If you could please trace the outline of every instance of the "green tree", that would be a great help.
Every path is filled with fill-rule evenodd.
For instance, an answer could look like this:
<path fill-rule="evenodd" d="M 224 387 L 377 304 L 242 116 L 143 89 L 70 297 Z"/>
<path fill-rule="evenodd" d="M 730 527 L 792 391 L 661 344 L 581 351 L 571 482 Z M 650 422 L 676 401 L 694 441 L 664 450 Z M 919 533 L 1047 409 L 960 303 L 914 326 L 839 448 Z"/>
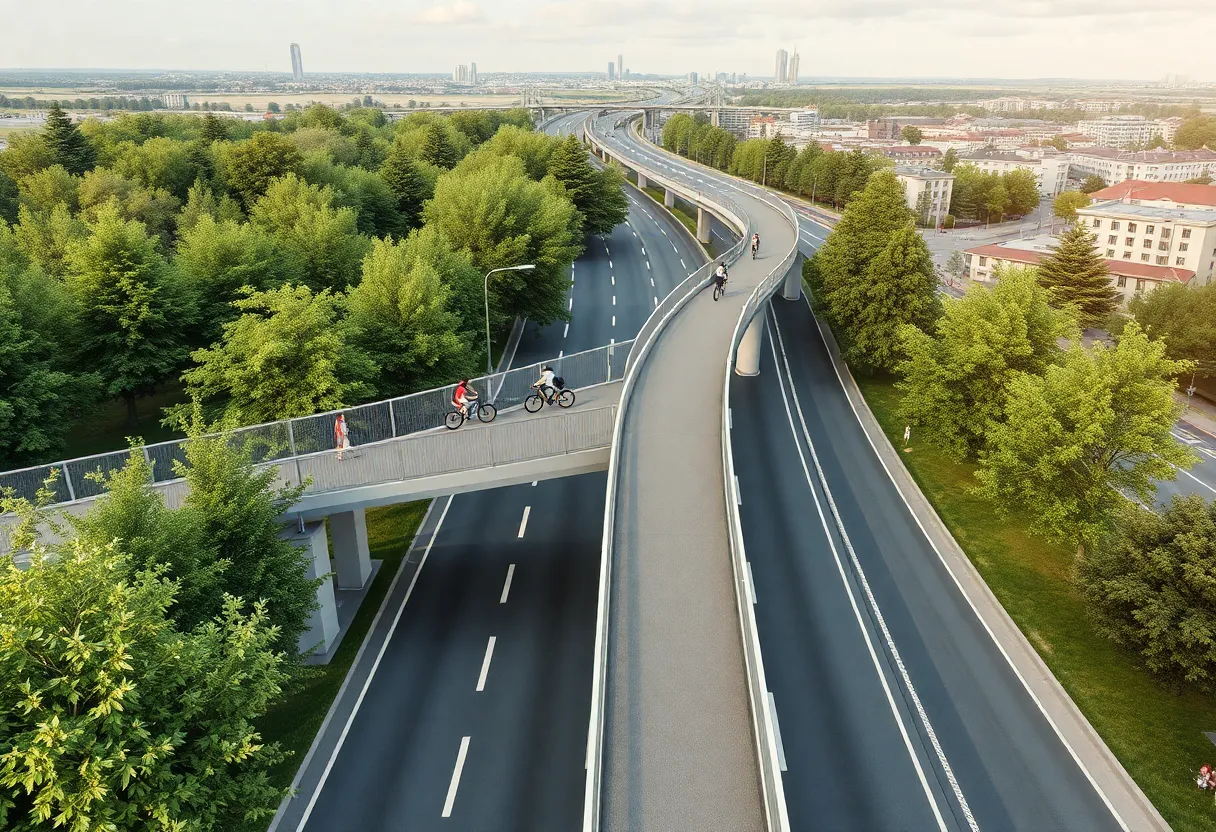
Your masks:
<path fill-rule="evenodd" d="M 1064 139 L 1062 135 L 1056 135 L 1051 138 L 1049 145 L 1062 152 L 1067 151 L 1069 147 L 1067 140 Z"/>
<path fill-rule="evenodd" d="M 421 149 L 420 158 L 425 161 L 438 167 L 448 169 L 454 167 L 460 158 L 458 151 L 449 140 L 447 132 L 441 124 L 433 123 L 427 129 L 425 141 Z"/>
<path fill-rule="evenodd" d="M 964 256 L 961 251 L 955 250 L 951 255 L 947 262 L 946 268 L 948 273 L 955 276 L 962 276 L 966 268 Z"/>
<path fill-rule="evenodd" d="M 1085 194 L 1090 194 L 1108 187 L 1106 182 L 1101 176 L 1090 174 L 1084 179 L 1080 187 L 1080 191 Z"/>
<path fill-rule="evenodd" d="M 1053 215 L 1069 224 L 1075 223 L 1077 219 L 1077 210 L 1089 205 L 1092 201 L 1088 195 L 1079 191 L 1064 191 L 1056 197 L 1053 203 Z"/>
<path fill-rule="evenodd" d="M 250 140 L 229 145 L 226 152 L 226 176 L 228 184 L 239 196 L 246 207 L 252 206 L 266 191 L 271 182 L 290 173 L 298 173 L 302 162 L 301 153 L 288 138 L 276 133 L 264 131 L 256 133 Z"/>
<path fill-rule="evenodd" d="M 1119 644 L 1136 651 L 1151 671 L 1177 684 L 1185 681 L 1210 691 L 1216 672 L 1216 599 L 1211 588 L 1216 584 L 1216 503 L 1209 504 L 1197 495 L 1176 497 L 1161 515 L 1127 504 L 1118 515 L 1114 530 L 1079 567 L 1079 582 L 1099 632 Z"/>
<path fill-rule="evenodd" d="M 277 289 L 250 293 L 233 303 L 241 316 L 224 325 L 222 339 L 213 346 L 191 353 L 195 365 L 182 374 L 191 396 L 207 404 L 223 406 L 225 419 L 234 424 L 248 425 L 307 415 L 344 406 L 371 392 L 366 382 L 374 370 L 362 356 L 348 346 L 345 327 L 339 325 L 339 314 L 343 299 L 325 290 L 314 295 L 306 286 L 285 285 Z"/>
<path fill-rule="evenodd" d="M 944 298 L 943 312 L 931 334 L 908 324 L 899 329 L 904 358 L 900 364 L 901 418 L 958 458 L 976 458 L 985 445 L 989 427 L 1003 420 L 1008 387 L 1019 374 L 1041 375 L 1060 352 L 1056 340 L 1072 335 L 1075 327 L 1067 316 L 1049 307 L 1047 292 L 1039 286 L 1032 270 L 1014 269 L 1002 271 L 992 289 L 974 285 L 962 299 Z"/>
<path fill-rule="evenodd" d="M 904 125 L 901 130 L 901 139 L 911 145 L 919 145 L 923 140 L 923 131 L 919 128 L 913 125 Z"/>
<path fill-rule="evenodd" d="M 248 611 L 230 598 L 217 618 L 187 633 L 176 629 L 169 616 L 180 587 L 154 570 L 130 576 L 121 542 L 101 548 L 75 538 L 50 550 L 33 541 L 30 568 L 0 567 L 0 695 L 5 753 L 0 760 L 0 826 L 30 832 L 56 825 L 78 830 L 138 828 L 228 830 L 273 815 L 283 792 L 270 784 L 266 771 L 285 757 L 275 744 L 266 745 L 252 724 L 281 692 L 285 681 L 284 660 L 271 646 L 276 634 L 260 604 Z M 9 501 L 7 508 L 29 511 Z"/>
<path fill-rule="evenodd" d="M 159 137 L 149 139 L 141 144 L 126 141 L 118 147 L 112 167 L 117 172 L 150 189 L 162 189 L 182 200 L 187 199 L 189 189 L 205 171 L 201 171 L 187 143 L 168 138 Z"/>
<path fill-rule="evenodd" d="M 135 398 L 172 374 L 184 361 L 187 353 L 182 331 L 194 318 L 193 300 L 182 290 L 141 223 L 123 219 L 115 201 L 99 209 L 96 221 L 90 224 L 91 236 L 69 243 L 67 255 L 68 285 L 82 311 L 83 347 L 92 368 L 101 376 L 107 394 L 124 398 L 132 424 L 136 418 Z"/>
<path fill-rule="evenodd" d="M 237 313 L 232 303 L 242 296 L 242 289 L 263 290 L 275 288 L 293 277 L 288 264 L 271 235 L 256 225 L 228 220 L 218 222 L 205 214 L 179 238 L 174 264 L 185 283 L 199 300 L 199 315 L 202 331 L 196 343 L 209 344 L 219 335 L 223 324 L 235 318 Z"/>
<path fill-rule="evenodd" d="M 1128 305 L 1135 319 L 1148 334 L 1165 342 L 1167 353 L 1173 359 L 1191 361 L 1210 374 L 1216 371 L 1216 283 L 1195 286 L 1196 280 L 1189 284 L 1166 284 L 1153 291 L 1137 295 Z"/>
<path fill-rule="evenodd" d="M 1216 149 L 1216 117 L 1208 116 L 1196 116 L 1185 121 L 1180 125 L 1174 137 L 1174 147 L 1180 150 L 1196 150 L 1206 147 L 1210 149 Z"/>
<path fill-rule="evenodd" d="M 0 167 L 0 220 L 11 224 L 16 222 L 18 218 L 19 196 L 19 189 L 17 183 Z"/>
<path fill-rule="evenodd" d="M 380 369 L 377 392 L 385 397 L 442 385 L 468 372 L 473 364 L 468 342 L 459 335 L 460 317 L 450 309 L 451 288 L 435 263 L 426 258 L 428 248 L 416 230 L 402 242 L 376 241 L 363 261 L 363 278 L 349 295 L 350 322 L 356 331 L 354 340 Z"/>
<path fill-rule="evenodd" d="M 208 216 L 217 221 L 229 220 L 235 222 L 242 222 L 245 217 L 238 203 L 225 193 L 218 201 L 211 189 L 201 181 L 198 181 L 190 188 L 186 202 L 177 218 L 177 231 L 179 235 L 184 234 L 192 228 L 202 216 Z"/>
<path fill-rule="evenodd" d="M 534 271 L 495 274 L 491 288 L 491 314 L 502 322 L 521 314 L 542 324 L 567 317 L 565 297 L 569 286 L 569 266 L 581 251 L 578 213 L 554 179 L 552 187 L 528 179 L 522 161 L 512 156 L 486 160 L 484 164 L 455 170 L 439 178 L 434 197 L 423 210 L 426 220 L 470 252 L 474 264 L 485 273 L 494 268 L 523 264 L 537 265 Z"/>
<path fill-rule="evenodd" d="M 1095 237 L 1082 224 L 1071 227 L 1060 236 L 1058 245 L 1039 263 L 1037 268 L 1041 284 L 1051 291 L 1054 303 L 1058 306 L 1072 308 L 1082 326 L 1093 326 L 1103 321 L 1115 307 L 1117 294 L 1111 283 L 1108 269 L 1103 259 L 1099 257 L 1095 249 Z"/>
<path fill-rule="evenodd" d="M 501 128 L 479 147 L 477 155 L 515 156 L 521 159 L 530 178 L 539 181 L 549 172 L 550 159 L 556 149 L 561 143 L 561 139 L 527 129 L 508 125 Z M 457 115 L 470 115 L 458 112 L 453 118 Z"/>
<path fill-rule="evenodd" d="M 433 186 L 422 173 L 419 166 L 408 154 L 405 148 L 399 144 L 394 144 L 380 170 L 381 175 L 397 199 L 397 208 L 402 217 L 405 228 L 415 228 L 421 225 L 423 203 L 433 195 Z"/>
<path fill-rule="evenodd" d="M 79 207 L 79 195 L 80 179 L 67 172 L 61 165 L 57 164 L 22 179 L 19 184 L 19 200 L 20 204 L 39 214 L 47 214 L 57 205 L 62 204 L 67 206 L 69 210 L 75 212 Z"/>
<path fill-rule="evenodd" d="M 79 175 L 91 169 L 95 163 L 95 151 L 91 143 L 65 113 L 60 108 L 54 101 L 48 111 L 45 127 L 43 131 L 43 139 L 51 155 L 52 163 L 61 165 L 71 174 Z"/>
<path fill-rule="evenodd" d="M 200 129 L 199 133 L 202 141 L 209 145 L 218 141 L 226 141 L 228 138 L 228 131 L 226 123 L 227 119 L 222 119 L 210 113 L 204 115 L 200 121 Z"/>
<path fill-rule="evenodd" d="M 1028 170 L 1019 169 L 1005 173 L 1002 177 L 1002 181 L 1009 198 L 1009 213 L 1018 216 L 1023 216 L 1029 213 L 1040 204 L 1040 196 L 1036 176 Z"/>
<path fill-rule="evenodd" d="M 958 162 L 958 154 L 954 147 L 950 147 L 945 152 L 941 161 L 942 169 L 946 172 L 952 172 Z"/>
<path fill-rule="evenodd" d="M 1188 467 L 1195 461 L 1192 452 L 1173 438 L 1171 430 L 1182 409 L 1173 399 L 1174 380 L 1188 365 L 1167 359 L 1163 343 L 1149 339 L 1133 321 L 1111 349 L 1098 343 L 1091 349 L 1073 346 L 1042 376 L 1019 374 L 1008 386 L 1005 421 L 989 426 L 986 452 L 981 459 L 979 492 L 993 501 L 996 511 L 1021 510 L 1029 517 L 1031 530 L 1050 538 L 1076 543 L 1079 557 L 1102 537 L 1127 495 L 1149 503 L 1155 492 L 1155 481 L 1174 479 L 1176 467 Z"/>
<path fill-rule="evenodd" d="M 334 208 L 332 189 L 308 184 L 291 173 L 271 183 L 266 192 L 253 206 L 250 212 L 250 220 L 273 234 L 289 263 L 291 273 L 300 275 L 305 283 L 315 290 L 333 289 L 340 290 L 356 282 L 368 244 L 367 238 L 358 233 L 357 211 L 349 207 Z"/>
<path fill-rule="evenodd" d="M 910 224 L 891 233 L 886 246 L 867 264 L 860 279 L 834 287 L 826 296 L 832 319 L 842 332 L 843 351 L 847 359 L 869 370 L 893 370 L 899 358 L 899 330 L 906 325 L 922 329 L 930 328 L 940 309 L 936 294 L 937 281 L 931 257 L 924 240 Z"/>
<path fill-rule="evenodd" d="M 628 205 L 622 189 L 623 178 L 619 171 L 612 168 L 597 170 L 591 166 L 586 149 L 573 133 L 559 144 L 553 152 L 548 165 L 549 173 L 562 183 L 568 196 L 584 218 L 584 231 L 591 234 L 608 234 L 617 225 L 625 221 L 628 214 Z"/>
<path fill-rule="evenodd" d="M 9 177 L 18 182 L 24 177 L 37 172 L 57 163 L 55 156 L 45 139 L 44 133 L 19 132 L 10 134 L 7 138 L 8 145 L 6 150 L 0 154 L 0 167 Z"/>
<path fill-rule="evenodd" d="M 47 215 L 37 214 L 24 205 L 19 208 L 19 222 L 14 228 L 15 242 L 20 251 L 41 267 L 47 274 L 61 278 L 65 275 L 68 248 L 73 241 L 87 236 L 88 230 L 85 224 L 72 215 L 67 205 L 59 203 Z"/>

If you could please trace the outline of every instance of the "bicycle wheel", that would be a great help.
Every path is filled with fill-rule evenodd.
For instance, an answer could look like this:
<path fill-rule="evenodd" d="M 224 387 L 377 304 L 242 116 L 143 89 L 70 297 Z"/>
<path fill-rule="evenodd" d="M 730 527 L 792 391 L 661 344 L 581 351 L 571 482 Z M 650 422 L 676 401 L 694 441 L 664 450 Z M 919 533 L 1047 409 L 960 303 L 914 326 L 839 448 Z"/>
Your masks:
<path fill-rule="evenodd" d="M 445 427 L 450 430 L 458 429 L 462 425 L 464 420 L 461 414 L 457 411 L 453 410 L 448 412 L 445 417 Z"/>
<path fill-rule="evenodd" d="M 528 413 L 534 413 L 540 410 L 544 403 L 544 401 L 538 393 L 534 393 L 525 400 L 524 406 Z"/>
<path fill-rule="evenodd" d="M 573 391 L 569 389 L 564 389 L 556 396 L 556 401 L 561 408 L 567 408 L 573 405 L 575 401 L 575 395 Z"/>
<path fill-rule="evenodd" d="M 496 418 L 497 412 L 496 408 L 493 404 L 488 403 L 480 405 L 477 415 L 480 421 L 487 423 L 491 422 Z"/>

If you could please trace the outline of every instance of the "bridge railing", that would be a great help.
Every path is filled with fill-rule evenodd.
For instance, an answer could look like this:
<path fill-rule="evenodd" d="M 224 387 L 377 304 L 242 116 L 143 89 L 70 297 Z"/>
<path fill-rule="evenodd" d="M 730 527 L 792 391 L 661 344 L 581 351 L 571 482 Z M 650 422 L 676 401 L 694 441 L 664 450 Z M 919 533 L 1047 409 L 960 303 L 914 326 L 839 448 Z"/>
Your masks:
<path fill-rule="evenodd" d="M 247 450 L 255 464 L 280 463 L 335 449 L 335 423 L 339 414 L 344 415 L 351 447 L 373 444 L 439 427 L 450 408 L 454 385 L 308 416 L 245 427 L 227 433 L 232 442 Z M 55 470 L 60 474 L 52 485 L 54 505 L 94 498 L 105 491 L 104 476 L 123 468 L 132 452 L 141 453 L 151 463 L 154 483 L 170 482 L 179 478 L 175 463 L 185 464 L 185 440 L 175 440 L 36 466 L 0 473 L 0 490 L 10 489 L 16 496 L 32 499 Z M 633 341 L 623 341 L 603 347 L 550 359 L 471 380 L 474 389 L 501 410 L 520 405 L 526 399 L 543 366 L 551 366 L 571 387 L 585 388 L 622 379 Z"/>

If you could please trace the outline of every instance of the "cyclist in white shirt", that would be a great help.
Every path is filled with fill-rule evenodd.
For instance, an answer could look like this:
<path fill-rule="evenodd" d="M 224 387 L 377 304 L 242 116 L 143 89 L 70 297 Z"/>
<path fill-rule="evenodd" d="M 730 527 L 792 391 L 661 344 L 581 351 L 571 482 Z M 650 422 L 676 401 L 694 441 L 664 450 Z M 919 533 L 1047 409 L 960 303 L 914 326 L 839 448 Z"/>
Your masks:
<path fill-rule="evenodd" d="M 555 374 L 551 367 L 546 366 L 542 370 L 541 375 L 537 382 L 532 385 L 535 388 L 544 396 L 548 402 L 552 402 L 555 389 L 554 382 Z"/>

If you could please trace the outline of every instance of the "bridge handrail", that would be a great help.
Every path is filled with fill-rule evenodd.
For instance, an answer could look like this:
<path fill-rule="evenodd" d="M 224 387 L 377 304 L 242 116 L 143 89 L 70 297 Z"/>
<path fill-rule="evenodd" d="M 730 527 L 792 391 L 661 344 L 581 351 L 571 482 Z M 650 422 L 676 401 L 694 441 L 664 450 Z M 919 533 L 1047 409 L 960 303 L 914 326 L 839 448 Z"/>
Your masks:
<path fill-rule="evenodd" d="M 607 483 L 598 597 L 596 635 L 594 653 L 591 711 L 589 720 L 587 754 L 585 762 L 587 773 L 582 832 L 599 832 L 602 783 L 602 755 L 607 677 L 607 638 L 611 585 L 611 555 L 613 543 L 616 506 L 616 484 L 619 477 L 619 451 L 625 415 L 639 367 L 665 325 L 703 287 L 698 270 L 681 282 L 651 314 L 635 340 L 625 370 L 612 438 Z M 724 258 L 733 263 L 742 255 L 749 237 L 750 225 L 746 225 L 741 239 L 727 252 Z M 592 142 L 599 143 L 593 128 L 593 117 L 589 117 L 585 125 L 585 132 Z M 718 204 L 722 197 L 705 195 L 706 200 Z"/>
<path fill-rule="evenodd" d="M 356 406 L 235 429 L 226 434 L 249 449 L 255 464 L 284 463 L 335 450 L 334 425 L 338 413 L 345 414 L 352 448 L 401 437 L 439 426 L 450 405 L 455 384 Z M 527 397 L 542 365 L 550 365 L 571 387 L 585 388 L 621 379 L 633 341 L 621 341 L 606 346 L 549 359 L 471 380 L 472 385 L 500 409 L 520 404 Z M 0 490 L 11 488 L 16 495 L 31 498 L 56 469 L 61 474 L 54 484 L 54 505 L 73 503 L 101 495 L 105 484 L 87 475 L 96 471 L 106 475 L 124 466 L 132 450 L 127 449 L 0 472 Z M 185 462 L 184 438 L 136 447 L 153 466 L 154 484 L 179 480 L 173 462 Z"/>

